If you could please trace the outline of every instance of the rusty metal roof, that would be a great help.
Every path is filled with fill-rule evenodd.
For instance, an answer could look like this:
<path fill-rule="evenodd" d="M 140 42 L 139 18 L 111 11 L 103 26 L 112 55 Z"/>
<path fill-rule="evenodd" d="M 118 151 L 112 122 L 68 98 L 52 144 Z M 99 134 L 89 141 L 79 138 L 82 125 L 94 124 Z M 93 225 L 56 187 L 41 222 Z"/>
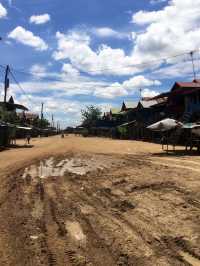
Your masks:
<path fill-rule="evenodd" d="M 173 87 L 172 90 L 176 89 L 176 87 L 177 85 L 182 88 L 200 88 L 200 82 L 196 82 L 192 81 L 194 82 L 176 82 Z"/>

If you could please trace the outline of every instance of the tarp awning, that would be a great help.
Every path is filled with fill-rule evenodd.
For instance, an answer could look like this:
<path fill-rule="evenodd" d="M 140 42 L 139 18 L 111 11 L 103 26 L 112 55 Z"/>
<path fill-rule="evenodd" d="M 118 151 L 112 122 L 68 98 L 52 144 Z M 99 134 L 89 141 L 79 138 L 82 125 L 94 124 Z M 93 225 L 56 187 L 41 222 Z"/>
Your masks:
<path fill-rule="evenodd" d="M 17 127 L 15 125 L 2 121 L 0 121 L 0 126 L 3 127 Z"/>
<path fill-rule="evenodd" d="M 17 129 L 28 130 L 32 130 L 32 128 L 28 127 L 17 126 Z"/>
<path fill-rule="evenodd" d="M 187 124 L 183 124 L 182 128 L 187 129 L 189 129 L 200 128 L 200 124 L 194 123 L 185 123 Z"/>
<path fill-rule="evenodd" d="M 117 127 L 125 127 L 130 126 L 136 123 L 136 120 L 133 121 L 131 121 L 120 125 Z"/>

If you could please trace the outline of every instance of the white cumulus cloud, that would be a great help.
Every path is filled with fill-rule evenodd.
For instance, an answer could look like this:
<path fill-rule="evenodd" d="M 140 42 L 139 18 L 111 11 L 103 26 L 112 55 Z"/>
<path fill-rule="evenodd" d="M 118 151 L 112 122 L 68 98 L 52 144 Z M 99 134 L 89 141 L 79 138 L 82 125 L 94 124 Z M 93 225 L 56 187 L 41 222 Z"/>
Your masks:
<path fill-rule="evenodd" d="M 17 41 L 18 42 L 28 46 L 30 46 L 36 49 L 36 50 L 43 51 L 48 49 L 48 46 L 43 39 L 42 40 L 39 36 L 35 36 L 32 32 L 27 30 L 20 26 L 18 26 L 12 31 L 8 34 L 8 37 Z"/>
<path fill-rule="evenodd" d="M 148 61 L 153 60 L 159 57 L 174 55 L 197 49 L 200 47 L 200 0 L 171 0 L 163 9 L 156 11 L 148 11 L 142 10 L 134 14 L 133 15 L 132 22 L 138 25 L 142 25 L 146 27 L 142 33 L 138 34 L 134 44 L 132 56 L 138 61 L 144 62 Z"/>
<path fill-rule="evenodd" d="M 0 3 L 0 18 L 3 18 L 7 16 L 7 11 L 5 7 Z"/>
<path fill-rule="evenodd" d="M 34 76 L 39 78 L 41 77 L 45 77 L 47 75 L 46 71 L 46 67 L 42 65 L 38 64 L 34 64 L 30 69 L 30 71 Z"/>
<path fill-rule="evenodd" d="M 141 96 L 144 98 L 153 97 L 157 96 L 159 93 L 154 90 L 152 90 L 147 88 L 143 90 L 142 91 Z"/>
<path fill-rule="evenodd" d="M 31 24 L 32 23 L 33 23 L 37 25 L 44 24 L 50 21 L 51 18 L 49 14 L 43 14 L 41 15 L 32 15 L 29 20 Z"/>
<path fill-rule="evenodd" d="M 114 83 L 107 87 L 101 88 L 97 88 L 94 92 L 94 96 L 101 98 L 112 99 L 116 97 L 125 96 L 129 95 L 128 94 L 127 90 L 122 87 L 120 83 L 116 82 L 117 83 Z"/>
<path fill-rule="evenodd" d="M 63 64 L 62 70 L 64 75 L 66 75 L 66 76 L 75 78 L 79 76 L 79 71 L 77 69 L 73 68 L 74 67 L 70 64 Z"/>
<path fill-rule="evenodd" d="M 128 80 L 127 80 L 122 83 L 116 82 L 106 87 L 97 88 L 94 92 L 95 97 L 112 99 L 116 97 L 125 96 L 132 94 L 139 91 L 139 89 L 144 88 L 143 90 L 145 93 L 146 94 L 151 92 L 154 97 L 153 92 L 157 93 L 156 92 L 149 89 L 146 87 L 156 86 L 160 86 L 161 84 L 161 82 L 157 80 L 148 79 L 141 75 L 140 75 L 133 77 Z"/>
<path fill-rule="evenodd" d="M 58 45 L 57 49 L 53 54 L 53 59 L 58 60 L 69 59 L 74 66 L 79 69 L 83 71 L 88 72 L 93 75 L 104 74 L 121 75 L 125 75 L 130 74 L 134 72 L 134 68 L 130 66 L 133 62 L 125 53 L 122 49 L 113 49 L 106 45 L 101 45 L 97 51 L 95 51 L 90 47 L 91 39 L 88 34 L 74 31 L 67 34 L 57 32 L 56 37 L 58 41 Z"/>
<path fill-rule="evenodd" d="M 117 31 L 112 29 L 112 28 L 107 27 L 104 27 L 100 28 L 94 28 L 92 29 L 92 33 L 99 37 L 106 38 L 115 38 L 119 39 L 130 38 L 131 36 L 130 34 L 122 32 Z"/>
<path fill-rule="evenodd" d="M 140 75 L 133 77 L 128 80 L 123 82 L 122 86 L 127 89 L 131 89 L 135 88 L 139 89 L 145 87 L 154 86 L 152 85 L 157 86 L 161 85 L 161 82 L 158 80 L 154 80 L 148 79 L 141 75 Z"/>
<path fill-rule="evenodd" d="M 91 37 L 88 33 L 72 31 L 65 34 L 58 32 L 56 36 L 58 43 L 57 49 L 53 55 L 54 59 L 59 60 L 68 59 L 77 68 L 93 75 L 134 75 L 148 69 L 152 71 L 160 67 L 162 63 L 169 64 L 173 64 L 181 61 L 184 59 L 179 57 L 175 59 L 166 61 L 162 60 L 155 62 L 156 59 L 165 58 L 199 49 L 200 45 L 200 0 L 184 0 L 171 0 L 162 9 L 154 11 L 149 11 L 141 10 L 134 14 L 133 13 L 132 22 L 142 29 L 132 33 L 132 51 L 127 55 L 123 48 L 114 49 L 106 44 L 100 45 L 95 51 L 92 47 Z M 117 34 L 112 28 L 97 28 L 95 33 L 104 36 L 109 36 Z"/>

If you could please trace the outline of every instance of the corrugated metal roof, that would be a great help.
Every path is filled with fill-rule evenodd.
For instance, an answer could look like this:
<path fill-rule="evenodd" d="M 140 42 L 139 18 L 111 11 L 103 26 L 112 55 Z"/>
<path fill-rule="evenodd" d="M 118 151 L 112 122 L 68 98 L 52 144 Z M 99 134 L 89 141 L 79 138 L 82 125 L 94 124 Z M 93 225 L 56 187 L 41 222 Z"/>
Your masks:
<path fill-rule="evenodd" d="M 136 102 L 127 101 L 125 102 L 124 103 L 127 109 L 133 109 L 137 107 L 138 103 Z"/>
<path fill-rule="evenodd" d="M 200 90 L 200 80 L 198 79 L 197 79 L 190 82 L 175 82 L 175 83 L 172 88 L 171 91 L 162 93 L 154 97 L 146 99 L 146 102 L 154 100 L 157 100 L 169 97 L 169 96 L 177 94 L 187 94 L 192 93 L 198 90 Z"/>
<path fill-rule="evenodd" d="M 6 108 L 20 109 L 21 110 L 28 111 L 28 108 L 22 105 L 13 103 L 5 102 L 7 103 L 3 102 L 0 102 L 0 106 L 6 106 Z"/>
<path fill-rule="evenodd" d="M 176 82 L 174 85 L 175 87 L 176 83 L 179 87 L 186 88 L 197 88 L 195 87 L 199 88 L 200 87 L 200 83 L 198 82 Z"/>
<path fill-rule="evenodd" d="M 148 101 L 157 100 L 168 97 L 170 94 L 170 92 L 164 92 L 160 94 L 151 98 L 148 98 L 147 102 Z"/>
<path fill-rule="evenodd" d="M 144 108 L 149 108 L 154 105 L 158 103 L 157 102 L 156 100 L 152 100 L 150 101 L 140 101 L 140 102 Z"/>

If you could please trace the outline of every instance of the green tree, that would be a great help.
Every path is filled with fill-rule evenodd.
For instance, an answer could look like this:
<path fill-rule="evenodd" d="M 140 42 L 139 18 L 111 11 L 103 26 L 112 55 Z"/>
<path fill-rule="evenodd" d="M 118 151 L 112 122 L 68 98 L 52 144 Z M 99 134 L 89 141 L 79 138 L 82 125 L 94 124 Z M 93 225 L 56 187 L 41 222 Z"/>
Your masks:
<path fill-rule="evenodd" d="M 83 110 L 81 110 L 83 125 L 89 127 L 93 126 L 97 120 L 99 120 L 101 118 L 102 112 L 100 108 L 92 105 L 88 106 L 85 106 L 87 107 Z"/>
<path fill-rule="evenodd" d="M 37 118 L 33 121 L 33 125 L 40 128 L 47 128 L 50 124 L 48 120 L 44 118 L 40 119 L 41 118 Z"/>
<path fill-rule="evenodd" d="M 4 109 L 6 108 L 0 107 L 0 120 L 2 120 L 2 121 L 14 124 L 18 124 L 19 122 L 19 118 L 17 116 L 16 112 L 12 111 L 8 111 Z"/>

